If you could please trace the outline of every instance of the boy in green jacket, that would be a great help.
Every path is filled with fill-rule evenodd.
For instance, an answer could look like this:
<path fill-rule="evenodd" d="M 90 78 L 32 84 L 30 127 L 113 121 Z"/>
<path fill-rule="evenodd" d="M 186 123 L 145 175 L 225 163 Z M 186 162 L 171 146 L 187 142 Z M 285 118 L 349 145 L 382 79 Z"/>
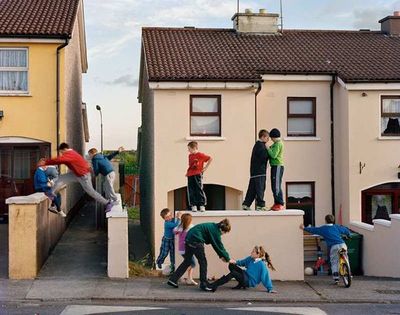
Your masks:
<path fill-rule="evenodd" d="M 283 157 L 283 149 L 284 151 L 283 143 L 280 137 L 281 137 L 280 131 L 275 128 L 270 131 L 270 138 L 274 143 L 267 149 L 270 160 L 271 170 L 271 186 L 273 194 L 274 200 L 274 204 L 271 208 L 271 210 L 278 211 L 284 209 L 283 195 L 281 186 L 282 182 L 282 177 L 284 172 Z"/>
<path fill-rule="evenodd" d="M 211 244 L 218 256 L 225 262 L 234 263 L 225 249 L 221 239 L 221 235 L 230 232 L 231 227 L 228 219 L 225 219 L 218 223 L 206 223 L 198 224 L 191 228 L 187 234 L 185 241 L 185 249 L 184 260 L 177 269 L 170 277 L 167 284 L 175 288 L 178 288 L 178 281 L 183 275 L 191 264 L 193 255 L 197 258 L 200 268 L 200 289 L 207 291 L 212 291 L 212 289 L 207 281 L 207 262 L 204 248 L 204 244 Z"/>

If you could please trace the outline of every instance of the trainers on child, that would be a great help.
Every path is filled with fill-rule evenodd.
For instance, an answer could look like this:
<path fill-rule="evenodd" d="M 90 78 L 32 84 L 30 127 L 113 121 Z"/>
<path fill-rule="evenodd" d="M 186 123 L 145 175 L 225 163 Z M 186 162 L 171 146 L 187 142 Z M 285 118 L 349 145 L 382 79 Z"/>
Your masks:
<path fill-rule="evenodd" d="M 55 205 L 51 205 L 48 209 L 48 211 L 52 212 L 53 213 L 58 214 L 59 212 L 58 213 L 57 209 Z"/>
<path fill-rule="evenodd" d="M 107 213 L 111 211 L 113 206 L 113 203 L 112 202 L 108 202 L 105 209 L 105 213 Z"/>
<path fill-rule="evenodd" d="M 186 279 L 186 284 L 190 285 L 194 285 L 196 286 L 199 284 L 192 279 Z"/>
<path fill-rule="evenodd" d="M 242 209 L 246 211 L 250 211 L 252 209 L 248 206 L 243 204 L 242 207 Z"/>
<path fill-rule="evenodd" d="M 65 211 L 64 213 L 61 209 L 60 211 L 57 212 L 60 216 L 65 217 L 66 217 Z"/>
<path fill-rule="evenodd" d="M 200 212 L 205 212 L 206 211 L 205 206 L 200 206 L 200 210 L 199 208 Z"/>
<path fill-rule="evenodd" d="M 197 206 L 192 206 L 191 209 L 192 212 L 197 212 L 198 210 L 197 211 Z"/>
<path fill-rule="evenodd" d="M 173 288 L 178 288 L 179 287 L 177 283 L 173 282 L 172 280 L 168 280 L 167 284 L 170 286 L 175 287 Z"/>
<path fill-rule="evenodd" d="M 263 207 L 261 206 L 257 206 L 256 209 L 256 211 L 267 211 L 267 209 L 264 205 Z"/>

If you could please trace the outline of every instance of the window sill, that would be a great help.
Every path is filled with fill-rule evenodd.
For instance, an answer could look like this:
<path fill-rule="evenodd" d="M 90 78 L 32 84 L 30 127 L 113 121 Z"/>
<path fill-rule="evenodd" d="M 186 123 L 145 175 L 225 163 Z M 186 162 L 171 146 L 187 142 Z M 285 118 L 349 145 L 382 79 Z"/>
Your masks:
<path fill-rule="evenodd" d="M 400 140 L 400 136 L 380 136 L 376 139 L 385 141 L 388 140 Z"/>
<path fill-rule="evenodd" d="M 226 139 L 225 137 L 219 136 L 189 136 L 185 138 L 188 141 L 225 141 Z"/>
<path fill-rule="evenodd" d="M 321 138 L 317 137 L 285 137 L 284 140 L 287 141 L 321 141 Z"/>
<path fill-rule="evenodd" d="M 0 97 L 31 97 L 33 96 L 29 93 L 1 93 L 0 91 Z"/>

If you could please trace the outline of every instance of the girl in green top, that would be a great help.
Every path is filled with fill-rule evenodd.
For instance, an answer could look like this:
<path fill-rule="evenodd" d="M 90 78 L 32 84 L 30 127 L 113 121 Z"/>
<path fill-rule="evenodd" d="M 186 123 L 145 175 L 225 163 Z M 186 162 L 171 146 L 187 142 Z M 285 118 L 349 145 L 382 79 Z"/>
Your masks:
<path fill-rule="evenodd" d="M 284 209 L 283 193 L 281 187 L 284 170 L 283 161 L 283 152 L 284 150 L 283 143 L 280 137 L 281 137 L 280 131 L 275 128 L 270 131 L 270 138 L 274 143 L 267 149 L 270 160 L 271 170 L 271 186 L 273 194 L 274 200 L 274 204 L 271 209 L 275 211 L 282 210 Z"/>

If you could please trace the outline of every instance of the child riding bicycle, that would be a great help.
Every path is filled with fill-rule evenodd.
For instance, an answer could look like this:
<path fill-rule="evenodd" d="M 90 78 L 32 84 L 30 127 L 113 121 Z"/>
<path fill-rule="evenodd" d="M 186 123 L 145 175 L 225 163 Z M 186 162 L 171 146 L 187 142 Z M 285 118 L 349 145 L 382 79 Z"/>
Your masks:
<path fill-rule="evenodd" d="M 326 224 L 318 227 L 305 227 L 302 223 L 299 228 L 310 233 L 319 235 L 323 237 L 327 244 L 328 248 L 330 248 L 330 260 L 332 273 L 335 284 L 338 284 L 339 280 L 338 266 L 339 264 L 339 257 L 338 253 L 340 249 L 345 249 L 347 254 L 347 247 L 342 237 L 342 235 L 350 236 L 350 230 L 346 227 L 340 225 L 334 224 L 335 220 L 334 215 L 326 215 L 325 220 Z"/>

